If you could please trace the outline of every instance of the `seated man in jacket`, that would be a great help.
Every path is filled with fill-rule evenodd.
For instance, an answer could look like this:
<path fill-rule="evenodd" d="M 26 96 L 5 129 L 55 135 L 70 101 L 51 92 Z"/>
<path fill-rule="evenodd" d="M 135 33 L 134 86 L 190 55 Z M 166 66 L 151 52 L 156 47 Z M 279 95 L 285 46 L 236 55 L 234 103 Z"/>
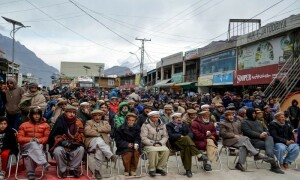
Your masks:
<path fill-rule="evenodd" d="M 291 127 L 289 127 L 285 122 L 284 112 L 279 112 L 275 114 L 275 119 L 269 124 L 269 128 L 270 134 L 273 137 L 275 145 L 274 148 L 275 154 L 282 168 L 287 169 L 291 163 L 295 161 L 297 158 L 299 154 L 299 146 L 295 141 L 293 133 Z M 285 156 L 286 151 L 287 155 Z"/>
<path fill-rule="evenodd" d="M 124 175 L 127 176 L 135 176 L 140 156 L 141 151 L 140 147 L 141 147 L 140 126 L 136 123 L 137 119 L 137 115 L 133 113 L 127 113 L 125 123 L 118 128 L 116 132 L 116 138 L 115 136 L 117 150 L 116 153 L 117 155 L 121 155 L 122 157 L 124 168 Z"/>
<path fill-rule="evenodd" d="M 164 124 L 162 120 L 159 119 L 159 112 L 157 111 L 151 111 L 148 115 L 149 118 L 144 123 L 141 128 L 141 135 L 140 133 L 142 143 L 144 146 L 144 152 L 145 150 L 148 156 L 149 162 L 148 170 L 149 168 L 149 175 L 154 178 L 157 172 L 163 176 L 166 176 L 167 174 L 163 169 L 166 167 L 169 155 L 169 150 L 166 145 L 166 144 L 168 140 L 168 135 L 165 124 Z"/>
<path fill-rule="evenodd" d="M 255 161 L 263 159 L 264 161 L 268 162 L 272 162 L 275 160 L 271 158 L 266 156 L 261 155 L 253 146 L 250 141 L 251 140 L 247 137 L 242 135 L 239 121 L 234 121 L 234 113 L 236 112 L 232 111 L 229 110 L 225 112 L 225 119 L 224 121 L 220 123 L 221 131 L 220 130 L 220 135 L 222 138 L 224 147 L 225 146 L 238 148 L 239 150 L 239 158 L 238 162 L 235 167 L 237 169 L 242 171 L 246 171 L 246 169 L 242 166 L 245 164 L 248 153 L 249 151 L 253 156 L 254 154 L 254 159 Z"/>
<path fill-rule="evenodd" d="M 273 139 L 268 133 L 266 128 L 265 130 L 262 124 L 258 119 L 257 121 L 256 113 L 255 109 L 251 108 L 246 109 L 246 114 L 247 118 L 241 123 L 241 128 L 243 135 L 249 137 L 252 144 L 255 148 L 265 150 L 267 156 L 271 158 L 274 158 L 274 153 L 273 151 L 274 145 Z M 271 171 L 273 172 L 282 174 L 284 172 L 280 170 L 280 169 L 276 162 L 274 161 L 275 162 L 270 162 L 271 166 Z"/>
<path fill-rule="evenodd" d="M 37 164 L 42 165 L 47 169 L 50 165 L 47 161 L 46 156 L 43 150 L 43 146 L 47 144 L 50 131 L 50 126 L 48 125 L 43 117 L 43 113 L 41 107 L 31 107 L 29 113 L 28 118 L 29 120 L 23 123 L 19 128 L 17 139 L 21 147 L 22 154 L 26 154 L 28 158 L 25 158 L 25 166 L 27 171 L 27 175 L 29 180 L 35 180 L 35 171 Z"/>
<path fill-rule="evenodd" d="M 214 161 L 216 159 L 217 145 L 218 136 L 213 122 L 210 122 L 210 112 L 208 111 L 201 111 L 199 115 L 192 123 L 191 128 L 194 135 L 194 141 L 196 146 L 199 150 L 203 150 L 207 152 L 208 157 L 209 161 L 208 162 Z M 208 166 L 203 168 L 205 168 L 205 170 L 209 171 L 212 169 Z"/>
<path fill-rule="evenodd" d="M 70 165 L 69 174 L 74 176 L 75 178 L 79 178 L 80 175 L 77 170 L 82 160 L 84 154 L 83 139 L 84 135 L 83 134 L 84 129 L 81 120 L 77 118 L 76 114 L 77 108 L 70 105 L 67 105 L 63 114 L 59 116 L 54 125 L 50 133 L 49 140 L 49 145 L 50 153 L 53 154 L 56 161 L 59 169 L 59 173 L 60 177 L 65 178 L 67 177 L 67 163 L 70 162 L 69 165 Z"/>
<path fill-rule="evenodd" d="M 184 168 L 185 168 L 187 177 L 192 177 L 192 170 L 191 172 L 192 164 L 192 156 L 197 156 L 199 161 L 206 161 L 209 159 L 204 155 L 202 155 L 200 151 L 196 148 L 196 146 L 192 140 L 193 136 L 193 134 L 190 129 L 187 123 L 183 122 L 182 123 L 181 113 L 175 113 L 171 115 L 173 120 L 166 125 L 169 137 L 169 141 L 172 148 L 172 149 L 176 150 L 180 150 L 180 155 Z M 207 169 L 211 169 L 210 164 L 206 165 Z"/>
<path fill-rule="evenodd" d="M 94 151 L 95 165 L 95 170 L 94 174 L 96 179 L 101 179 L 102 177 L 100 173 L 100 171 L 101 165 L 104 159 L 104 158 L 111 159 L 115 162 L 116 158 L 113 154 L 110 149 L 109 143 L 110 141 L 109 136 L 108 136 L 111 130 L 111 127 L 107 121 L 103 121 L 102 118 L 104 116 L 104 112 L 100 110 L 94 110 L 91 112 L 93 120 L 88 120 L 86 124 L 84 129 L 85 141 L 85 146 L 88 150 L 90 152 Z"/>

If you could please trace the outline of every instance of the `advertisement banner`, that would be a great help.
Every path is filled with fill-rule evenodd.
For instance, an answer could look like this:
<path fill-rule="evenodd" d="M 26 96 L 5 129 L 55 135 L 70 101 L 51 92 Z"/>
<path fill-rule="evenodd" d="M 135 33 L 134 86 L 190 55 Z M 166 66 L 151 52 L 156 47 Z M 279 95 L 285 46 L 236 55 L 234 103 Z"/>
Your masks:
<path fill-rule="evenodd" d="M 238 70 L 234 72 L 234 83 L 233 83 L 235 86 L 240 85 L 248 85 L 265 84 L 269 84 L 276 76 L 278 72 L 278 64 L 274 64 L 276 65 L 272 65 L 261 67 L 251 69 L 239 70 Z"/>
<path fill-rule="evenodd" d="M 292 55 L 293 49 L 294 38 L 294 34 L 289 34 L 289 35 L 261 42 L 250 46 L 246 46 L 241 48 L 239 48 L 238 57 L 238 70 L 247 69 L 264 66 L 281 63 L 283 63 Z"/>
<path fill-rule="evenodd" d="M 202 57 L 200 59 L 200 75 L 203 75 L 215 73 L 228 71 L 232 71 L 236 69 L 236 55 L 237 57 L 236 49 L 231 49 L 229 50 L 228 50 L 213 54 L 213 55 Z"/>
<path fill-rule="evenodd" d="M 233 84 L 233 72 L 229 72 L 231 73 L 226 73 L 214 75 L 213 78 L 213 85 L 226 85 Z"/>
<path fill-rule="evenodd" d="M 185 53 L 185 60 L 188 60 L 198 58 L 200 57 L 198 52 L 198 48 L 193 50 L 187 51 Z"/>
<path fill-rule="evenodd" d="M 213 75 L 210 75 L 206 76 L 198 77 L 198 86 L 211 86 L 213 83 Z"/>
<path fill-rule="evenodd" d="M 171 79 L 173 83 L 182 83 L 183 81 L 183 73 L 182 72 L 180 73 L 176 73 L 172 75 Z"/>

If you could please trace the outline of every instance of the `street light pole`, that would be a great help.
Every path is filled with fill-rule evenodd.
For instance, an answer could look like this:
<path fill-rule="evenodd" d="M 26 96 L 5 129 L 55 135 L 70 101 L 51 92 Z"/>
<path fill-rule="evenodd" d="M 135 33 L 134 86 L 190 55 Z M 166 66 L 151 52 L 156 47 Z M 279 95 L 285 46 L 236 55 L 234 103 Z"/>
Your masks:
<path fill-rule="evenodd" d="M 31 26 L 25 26 L 20 22 L 7 18 L 2 16 L 2 18 L 8 22 L 13 24 L 13 29 L 10 33 L 10 35 L 13 39 L 12 48 L 12 76 L 14 79 L 14 64 L 15 48 L 15 34 L 19 29 L 29 27 Z M 17 25 L 20 27 L 16 28 L 16 26 Z"/>

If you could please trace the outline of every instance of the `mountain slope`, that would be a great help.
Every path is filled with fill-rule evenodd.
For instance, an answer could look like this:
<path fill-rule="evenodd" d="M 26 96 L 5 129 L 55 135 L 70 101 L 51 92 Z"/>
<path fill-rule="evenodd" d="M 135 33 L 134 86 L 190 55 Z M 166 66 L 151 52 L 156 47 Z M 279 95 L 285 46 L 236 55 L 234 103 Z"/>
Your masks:
<path fill-rule="evenodd" d="M 127 67 L 119 66 L 114 66 L 105 70 L 104 71 L 104 75 L 113 75 L 122 76 L 133 72 Z"/>
<path fill-rule="evenodd" d="M 30 50 L 23 45 L 16 41 L 15 44 L 15 63 L 19 64 L 20 66 L 20 71 L 23 75 L 24 74 L 30 73 L 36 77 L 41 78 L 41 83 L 44 85 L 49 85 L 51 84 L 51 80 L 50 76 L 54 74 L 52 73 L 57 73 L 58 71 L 57 69 L 47 64 L 41 59 L 37 57 L 35 53 Z M 4 36 L 0 34 L 0 49 L 5 52 L 5 57 L 9 60 L 13 59 L 12 58 L 12 39 L 8 37 Z"/>

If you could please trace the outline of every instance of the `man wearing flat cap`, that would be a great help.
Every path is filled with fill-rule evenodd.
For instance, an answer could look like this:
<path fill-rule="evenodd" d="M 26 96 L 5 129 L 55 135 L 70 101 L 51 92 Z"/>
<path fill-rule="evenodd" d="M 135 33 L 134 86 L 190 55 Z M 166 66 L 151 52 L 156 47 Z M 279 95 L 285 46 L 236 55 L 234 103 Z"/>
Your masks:
<path fill-rule="evenodd" d="M 49 141 L 49 146 L 50 152 L 54 157 L 57 163 L 60 177 L 65 178 L 67 177 L 67 167 L 68 161 L 70 167 L 69 174 L 77 178 L 81 175 L 78 173 L 77 169 L 81 162 L 84 154 L 84 149 L 83 145 L 84 133 L 83 135 L 84 130 L 83 125 L 80 119 L 78 119 L 76 115 L 77 110 L 78 109 L 70 105 L 67 105 L 63 114 L 59 116 L 54 125 L 50 133 L 48 143 Z"/>
<path fill-rule="evenodd" d="M 44 96 L 41 91 L 38 90 L 38 84 L 36 83 L 30 83 L 29 86 L 29 90 L 26 94 L 25 92 L 22 97 L 20 102 L 19 107 L 22 112 L 22 116 L 21 121 L 24 122 L 27 118 L 28 113 L 31 106 L 39 106 L 44 114 L 45 109 L 47 105 L 46 100 Z"/>
<path fill-rule="evenodd" d="M 80 108 L 77 111 L 77 116 L 82 122 L 84 126 L 86 122 L 91 119 L 91 108 L 89 103 L 87 102 L 83 102 L 80 104 Z"/>
<path fill-rule="evenodd" d="M 100 171 L 102 162 L 103 162 L 105 157 L 108 159 L 112 159 L 112 161 L 116 161 L 116 158 L 113 153 L 112 153 L 109 145 L 110 141 L 109 134 L 111 131 L 111 127 L 107 121 L 103 121 L 102 118 L 104 115 L 104 111 L 100 110 L 94 110 L 91 112 L 92 118 L 92 120 L 88 120 L 86 123 L 84 130 L 85 140 L 85 144 L 86 150 L 87 148 L 89 152 L 94 152 L 96 153 L 91 153 L 95 161 L 95 166 L 94 175 L 96 179 L 101 179 L 102 177 Z"/>
<path fill-rule="evenodd" d="M 178 151 L 180 151 L 180 155 L 184 168 L 185 168 L 187 177 L 192 177 L 192 170 L 191 172 L 192 164 L 192 156 L 197 156 L 199 161 L 206 161 L 208 160 L 206 156 L 201 154 L 200 150 L 198 150 L 192 139 L 193 138 L 193 134 L 188 124 L 182 121 L 182 117 L 181 119 L 182 114 L 180 113 L 176 113 L 172 114 L 172 119 L 173 120 L 166 125 L 169 137 L 169 141 L 171 145 L 171 149 Z"/>
<path fill-rule="evenodd" d="M 164 109 L 162 113 L 160 114 L 160 118 L 164 124 L 166 124 L 172 120 L 171 116 L 173 112 L 173 106 L 169 104 L 166 104 L 164 107 Z"/>
<path fill-rule="evenodd" d="M 188 109 L 187 112 L 182 119 L 183 119 L 183 123 L 184 121 L 190 128 L 193 120 L 194 121 L 197 117 L 197 111 L 193 109 Z"/>
<path fill-rule="evenodd" d="M 167 174 L 164 170 L 165 166 L 166 167 L 169 155 L 169 150 L 166 144 L 168 140 L 168 133 L 166 129 L 166 126 L 159 117 L 159 112 L 157 111 L 152 111 L 148 113 L 148 118 L 142 126 L 141 129 L 141 141 L 144 146 L 144 151 L 146 152 L 149 159 L 149 165 L 148 167 L 149 171 L 149 175 L 154 178 L 157 172 L 163 176 L 166 176 Z"/>

